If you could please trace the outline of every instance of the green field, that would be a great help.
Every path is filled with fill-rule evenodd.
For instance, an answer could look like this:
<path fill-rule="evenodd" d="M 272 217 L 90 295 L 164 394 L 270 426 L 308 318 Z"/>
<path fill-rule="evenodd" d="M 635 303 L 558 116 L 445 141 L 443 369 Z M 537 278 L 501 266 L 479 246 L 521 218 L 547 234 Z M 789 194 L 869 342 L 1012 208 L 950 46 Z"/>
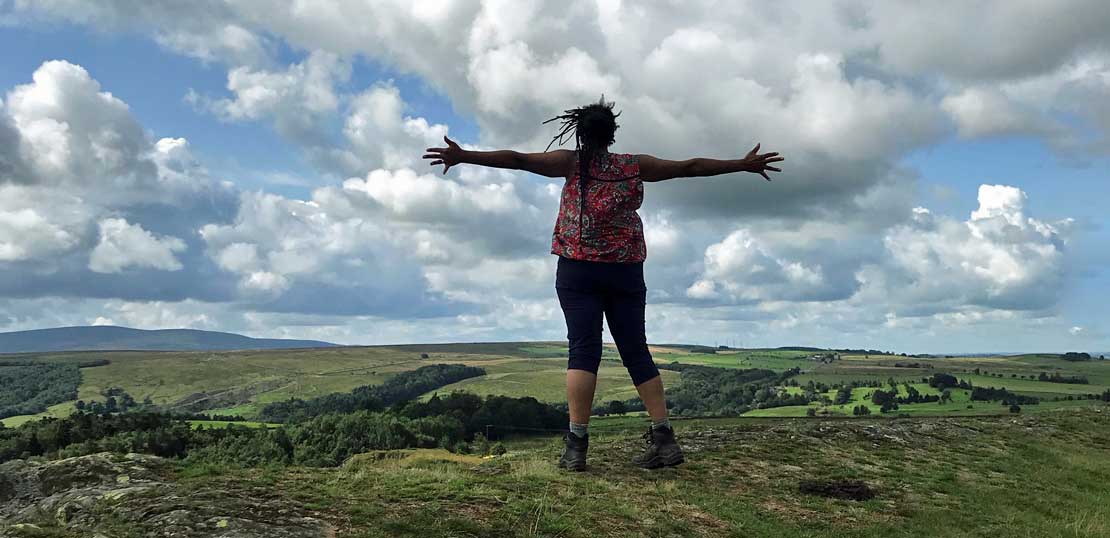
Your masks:
<path fill-rule="evenodd" d="M 1057 409 L 1090 405 L 1093 401 L 1065 399 L 1081 395 L 1100 394 L 1110 388 L 1110 361 L 1068 362 L 1054 356 L 1024 355 L 1001 357 L 971 357 L 924 359 L 890 356 L 866 356 L 850 355 L 830 364 L 813 364 L 794 378 L 802 385 L 812 382 L 833 385 L 858 381 L 881 381 L 885 390 L 890 390 L 886 383 L 890 378 L 897 382 L 899 394 L 906 395 L 902 384 L 908 382 L 923 395 L 938 394 L 937 390 L 920 381 L 937 372 L 949 373 L 976 386 L 1003 388 L 1019 394 L 1038 397 L 1042 400 L 1040 404 L 1023 406 L 1024 412 L 1043 412 Z M 920 415 L 975 415 L 1003 413 L 1008 411 L 996 402 L 971 402 L 968 390 L 952 389 L 952 402 L 944 404 L 934 403 L 901 404 L 895 414 Z M 880 410 L 866 398 L 875 389 L 862 387 L 853 390 L 851 401 L 844 405 L 823 405 L 815 401 L 806 406 L 793 406 L 751 410 L 747 415 L 759 417 L 790 417 L 805 416 L 809 407 L 821 414 L 850 415 L 856 405 L 866 405 L 875 414 Z M 1086 377 L 1090 384 L 1072 384 L 1035 380 L 1042 373 Z M 799 387 L 782 387 L 787 393 L 798 393 L 803 390 Z M 831 401 L 835 396 L 835 389 L 824 393 Z M 904 367 L 916 362 L 920 367 Z"/>
<path fill-rule="evenodd" d="M 268 428 L 281 426 L 280 424 L 260 422 L 250 421 L 229 421 L 207 420 L 189 420 L 188 423 L 195 429 L 219 429 L 226 428 L 230 426 L 252 428 Z"/>
<path fill-rule="evenodd" d="M 0 360 L 73 361 L 109 359 L 109 365 L 83 369 L 78 399 L 103 401 L 102 390 L 119 386 L 139 401 L 149 397 L 154 404 L 167 408 L 254 417 L 265 403 L 296 397 L 304 399 L 350 390 L 360 386 L 380 383 L 394 374 L 434 363 L 463 364 L 485 368 L 489 375 L 472 381 L 465 389 L 478 393 L 529 396 L 552 402 L 564 401 L 566 344 L 543 342 L 513 343 L 442 344 L 222 352 L 82 352 L 4 355 Z M 604 347 L 598 402 L 637 396 L 613 346 Z M 9 417 L 2 422 L 9 428 L 45 416 L 66 416 L 73 412 L 74 401 L 56 405 L 37 415 Z M 669 371 L 664 377 L 670 383 L 677 382 L 678 376 Z M 663 354 L 682 357 L 687 355 L 680 351 Z"/>
<path fill-rule="evenodd" d="M 517 361 L 506 361 L 486 370 L 493 373 L 455 383 L 425 394 L 425 399 L 435 393 L 445 394 L 456 390 L 482 395 L 497 395 L 515 397 L 531 396 L 541 401 L 565 402 L 565 359 L 522 359 Z M 625 400 L 639 397 L 626 371 L 619 361 L 604 360 L 599 370 L 595 405 L 614 400 Z M 678 372 L 662 370 L 665 385 L 677 383 L 680 377 Z"/>
<path fill-rule="evenodd" d="M 163 408 L 256 417 L 263 404 L 295 397 L 305 399 L 382 382 L 397 373 L 436 363 L 463 364 L 485 368 L 487 375 L 453 384 L 431 392 L 465 390 L 482 395 L 529 396 L 548 402 L 564 402 L 565 344 L 557 342 L 502 342 L 219 352 L 86 352 L 4 355 L 0 360 L 73 361 L 109 359 L 108 365 L 82 369 L 78 397 L 88 401 L 105 399 L 100 393 L 110 387 L 121 387 L 139 402 L 147 398 Z M 694 346 L 651 346 L 657 363 L 676 362 L 728 368 L 762 368 L 781 372 L 797 367 L 803 372 L 794 378 L 803 385 L 812 380 L 830 385 L 869 380 L 921 383 L 922 378 L 943 371 L 981 386 L 1003 387 L 1016 392 L 1046 399 L 1040 406 L 1028 406 L 1030 411 L 1079 405 L 1069 401 L 1053 402 L 1054 398 L 1099 393 L 1110 387 L 1110 361 L 1068 362 L 1051 355 L 1032 355 L 919 359 L 886 355 L 847 355 L 827 365 L 808 359 L 810 352 L 773 349 L 719 350 L 715 353 L 698 352 Z M 596 403 L 637 397 L 613 345 L 605 345 Z M 899 412 L 914 415 L 995 413 L 998 406 L 980 402 L 967 409 L 966 395 L 955 392 L 953 403 L 903 405 Z M 10 427 L 44 416 L 66 416 L 73 411 L 73 401 L 54 405 L 42 414 L 4 418 L 3 424 Z M 1088 377 L 1090 385 L 1045 382 L 1011 376 L 1036 376 L 1041 373 Z M 806 406 L 751 411 L 758 416 L 804 416 Z M 850 413 L 853 406 L 863 403 L 862 392 L 847 406 L 830 406 L 821 410 L 828 413 Z M 672 386 L 682 381 L 677 372 L 663 370 L 665 384 Z"/>

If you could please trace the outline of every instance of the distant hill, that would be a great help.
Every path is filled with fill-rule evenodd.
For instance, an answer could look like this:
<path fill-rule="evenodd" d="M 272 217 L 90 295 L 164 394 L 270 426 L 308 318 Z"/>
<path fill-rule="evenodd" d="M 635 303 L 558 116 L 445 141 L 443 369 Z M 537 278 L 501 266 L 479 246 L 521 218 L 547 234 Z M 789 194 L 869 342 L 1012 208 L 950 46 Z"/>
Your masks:
<path fill-rule="evenodd" d="M 0 333 L 0 353 L 73 351 L 88 350 L 131 350 L 188 351 L 333 347 L 337 344 L 320 341 L 281 339 L 261 339 L 230 333 L 185 329 L 147 330 L 113 326 L 79 326 Z"/>

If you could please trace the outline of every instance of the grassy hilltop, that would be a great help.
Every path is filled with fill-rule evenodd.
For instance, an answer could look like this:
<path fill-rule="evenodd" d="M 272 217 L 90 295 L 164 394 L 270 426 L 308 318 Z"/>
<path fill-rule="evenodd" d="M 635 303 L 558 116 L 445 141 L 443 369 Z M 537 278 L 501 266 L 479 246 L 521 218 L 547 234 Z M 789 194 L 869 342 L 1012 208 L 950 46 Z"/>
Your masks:
<path fill-rule="evenodd" d="M 652 472 L 633 467 L 626 462 L 637 450 L 641 421 L 627 418 L 601 418 L 593 424 L 590 466 L 585 473 L 563 473 L 553 465 L 559 449 L 556 437 L 533 437 L 508 441 L 506 454 L 490 457 L 452 453 L 437 448 L 382 451 L 356 455 L 337 468 L 271 467 L 241 469 L 129 459 L 106 465 L 101 455 L 52 462 L 44 476 L 67 476 L 87 487 L 86 474 L 98 473 L 100 501 L 91 501 L 67 523 L 49 511 L 22 510 L 21 525 L 5 528 L 0 517 L 0 536 L 74 538 L 98 531 L 107 536 L 145 536 L 189 528 L 189 536 L 306 537 L 744 537 L 805 538 L 978 537 L 1011 536 L 1098 538 L 1110 535 L 1110 408 L 1091 408 L 1009 417 L 953 417 L 898 419 L 817 420 L 776 418 L 697 419 L 675 421 L 689 457 L 686 465 Z M 837 492 L 860 493 L 862 488 L 871 498 L 856 501 L 835 496 Z M 18 475 L 27 464 L 13 462 L 0 467 Z M 805 490 L 833 492 L 833 496 L 802 492 L 802 483 L 818 486 Z"/>

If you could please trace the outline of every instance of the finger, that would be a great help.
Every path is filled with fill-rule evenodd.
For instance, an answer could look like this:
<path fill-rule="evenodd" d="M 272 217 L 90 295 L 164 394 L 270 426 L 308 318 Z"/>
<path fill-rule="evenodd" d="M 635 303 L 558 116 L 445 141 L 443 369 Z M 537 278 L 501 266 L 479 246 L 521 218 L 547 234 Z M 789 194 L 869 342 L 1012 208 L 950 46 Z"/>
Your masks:
<path fill-rule="evenodd" d="M 435 165 L 444 164 L 444 161 L 442 160 L 436 160 L 429 163 L 429 164 L 433 166 Z"/>
<path fill-rule="evenodd" d="M 448 165 L 446 163 L 444 169 L 443 174 L 445 175 L 451 166 L 452 165 Z"/>
<path fill-rule="evenodd" d="M 441 158 L 443 154 L 433 153 L 431 154 L 426 154 L 421 157 L 423 158 Z"/>
<path fill-rule="evenodd" d="M 778 162 L 786 160 L 782 157 L 777 157 L 775 158 L 768 159 L 764 162 L 769 162 L 767 163 L 774 162 Z"/>
<path fill-rule="evenodd" d="M 452 147 L 457 146 L 457 143 L 450 139 L 445 135 L 444 134 L 444 139 L 447 144 Z"/>
<path fill-rule="evenodd" d="M 752 152 L 754 153 L 758 152 L 759 149 L 761 144 L 759 143 L 757 143 L 753 149 Z"/>
<path fill-rule="evenodd" d="M 425 152 L 442 152 L 446 151 L 447 148 L 426 148 Z"/>
<path fill-rule="evenodd" d="M 765 169 L 768 170 L 777 172 L 781 172 L 782 171 L 778 168 L 770 166 L 766 166 Z"/>
<path fill-rule="evenodd" d="M 759 172 L 767 181 L 771 181 L 770 177 L 763 171 L 762 170 Z"/>

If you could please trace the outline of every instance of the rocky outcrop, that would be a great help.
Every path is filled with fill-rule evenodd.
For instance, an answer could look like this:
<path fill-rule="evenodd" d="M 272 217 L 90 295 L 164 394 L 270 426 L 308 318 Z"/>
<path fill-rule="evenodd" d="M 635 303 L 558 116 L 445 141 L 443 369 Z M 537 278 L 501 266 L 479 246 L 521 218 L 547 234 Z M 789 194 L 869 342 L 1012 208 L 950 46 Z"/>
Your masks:
<path fill-rule="evenodd" d="M 102 453 L 47 462 L 17 460 L 0 465 L 0 538 L 42 535 L 47 528 L 57 535 L 121 537 L 125 536 L 189 538 L 196 537 L 245 538 L 316 538 L 330 535 L 330 527 L 320 520 L 307 516 L 301 508 L 264 492 L 228 491 L 217 486 L 185 487 L 173 481 L 170 463 L 158 457 L 135 454 L 125 455 Z"/>

